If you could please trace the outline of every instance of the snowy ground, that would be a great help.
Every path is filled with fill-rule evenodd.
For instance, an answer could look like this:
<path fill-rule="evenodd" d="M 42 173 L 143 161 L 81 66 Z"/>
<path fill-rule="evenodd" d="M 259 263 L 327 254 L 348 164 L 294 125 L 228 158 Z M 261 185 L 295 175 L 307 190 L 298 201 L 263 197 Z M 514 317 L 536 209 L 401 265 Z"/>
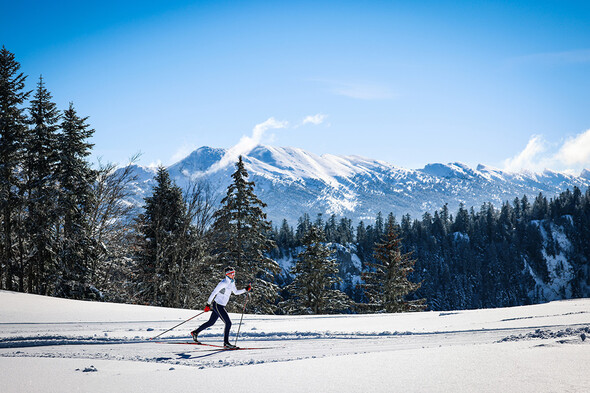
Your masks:
<path fill-rule="evenodd" d="M 250 392 L 590 392 L 590 299 L 563 301 L 533 306 L 469 311 L 347 316 L 245 316 L 238 345 L 260 349 L 237 351 L 221 351 L 216 348 L 183 344 L 190 341 L 188 334 L 209 316 L 203 315 L 164 335 L 156 342 L 149 339 L 200 312 L 196 311 L 67 300 L 0 291 L 0 391 L 6 392 Z M 222 341 L 222 322 L 201 335 L 205 342 L 219 345 Z M 236 333 L 240 315 L 231 315 Z"/>

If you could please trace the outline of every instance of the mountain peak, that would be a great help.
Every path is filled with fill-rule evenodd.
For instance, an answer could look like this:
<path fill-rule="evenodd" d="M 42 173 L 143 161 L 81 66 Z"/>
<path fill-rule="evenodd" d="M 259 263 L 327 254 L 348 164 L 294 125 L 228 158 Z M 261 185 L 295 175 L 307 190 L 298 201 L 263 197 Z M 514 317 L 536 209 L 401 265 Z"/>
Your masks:
<path fill-rule="evenodd" d="M 190 173 L 197 172 L 202 172 L 207 170 L 214 164 L 220 160 L 225 155 L 226 149 L 218 148 L 213 148 L 206 146 L 204 146 L 197 149 L 180 161 L 174 164 L 169 168 L 172 170 L 176 170 L 180 172 L 187 171 Z"/>
<path fill-rule="evenodd" d="M 474 171 L 469 167 L 465 164 L 457 162 L 455 163 L 444 164 L 438 163 L 428 164 L 421 170 L 422 172 L 433 176 L 445 178 L 460 178 L 471 177 L 475 175 Z"/>

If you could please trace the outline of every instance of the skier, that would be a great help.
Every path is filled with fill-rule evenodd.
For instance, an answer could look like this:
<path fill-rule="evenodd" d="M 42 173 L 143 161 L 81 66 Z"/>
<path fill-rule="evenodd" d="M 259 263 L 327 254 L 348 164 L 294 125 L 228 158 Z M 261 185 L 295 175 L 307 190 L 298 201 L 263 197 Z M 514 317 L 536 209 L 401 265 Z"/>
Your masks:
<path fill-rule="evenodd" d="M 236 349 L 237 347 L 229 343 L 229 334 L 231 326 L 231 321 L 225 309 L 232 292 L 237 295 L 243 294 L 252 290 L 252 287 L 249 283 L 245 289 L 237 290 L 235 283 L 235 269 L 231 267 L 226 267 L 224 271 L 225 273 L 225 278 L 218 284 L 209 297 L 206 307 L 204 309 L 205 312 L 212 311 L 210 319 L 195 330 L 190 333 L 193 339 L 197 344 L 201 344 L 198 340 L 198 334 L 205 329 L 214 325 L 219 317 L 225 323 L 224 338 L 224 348 L 229 349 Z"/>

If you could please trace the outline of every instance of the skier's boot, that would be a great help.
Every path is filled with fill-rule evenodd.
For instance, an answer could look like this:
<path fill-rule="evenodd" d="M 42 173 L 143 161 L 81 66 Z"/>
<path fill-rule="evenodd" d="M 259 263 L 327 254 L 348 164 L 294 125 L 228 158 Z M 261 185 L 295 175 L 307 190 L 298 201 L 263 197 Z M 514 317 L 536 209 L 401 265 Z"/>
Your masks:
<path fill-rule="evenodd" d="M 226 342 L 225 344 L 224 342 L 224 348 L 230 350 L 238 349 L 238 347 L 230 343 Z"/>
<path fill-rule="evenodd" d="M 201 344 L 202 343 L 198 341 L 198 334 L 195 329 L 195 331 L 190 332 L 193 339 L 197 344 Z"/>

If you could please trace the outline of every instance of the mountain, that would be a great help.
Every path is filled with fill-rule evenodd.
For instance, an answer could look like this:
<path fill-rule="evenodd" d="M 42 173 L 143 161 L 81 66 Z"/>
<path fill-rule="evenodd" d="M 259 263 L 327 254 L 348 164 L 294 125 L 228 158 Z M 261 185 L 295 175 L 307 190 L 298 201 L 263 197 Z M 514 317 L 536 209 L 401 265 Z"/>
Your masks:
<path fill-rule="evenodd" d="M 285 218 L 294 226 L 302 213 L 308 213 L 313 218 L 321 212 L 325 218 L 333 214 L 350 218 L 357 222 L 361 220 L 373 220 L 378 212 L 385 214 L 392 212 L 399 218 L 406 213 L 417 219 L 427 212 L 432 212 L 446 205 L 453 214 L 461 203 L 467 208 L 473 207 L 477 210 L 484 202 L 491 202 L 497 206 L 526 194 L 531 200 L 541 192 L 548 197 L 552 197 L 565 190 L 576 186 L 584 190 L 590 186 L 590 172 L 585 169 L 579 177 L 547 170 L 541 173 L 524 172 L 520 173 L 511 173 L 479 164 L 475 170 L 462 163 L 431 163 L 420 169 L 404 169 L 387 162 L 356 156 L 316 155 L 297 148 L 259 146 L 242 156 L 251 179 L 256 183 L 256 194 L 268 205 L 266 212 L 276 226 Z M 191 180 L 206 180 L 218 194 L 223 196 L 231 179 L 237 157 L 225 157 L 232 151 L 219 148 L 202 147 L 168 168 L 171 176 L 179 186 L 184 187 Z M 136 192 L 135 203 L 143 203 L 143 198 L 148 194 L 153 183 L 153 169 L 137 166 L 135 170 L 140 180 L 134 184 Z"/>

